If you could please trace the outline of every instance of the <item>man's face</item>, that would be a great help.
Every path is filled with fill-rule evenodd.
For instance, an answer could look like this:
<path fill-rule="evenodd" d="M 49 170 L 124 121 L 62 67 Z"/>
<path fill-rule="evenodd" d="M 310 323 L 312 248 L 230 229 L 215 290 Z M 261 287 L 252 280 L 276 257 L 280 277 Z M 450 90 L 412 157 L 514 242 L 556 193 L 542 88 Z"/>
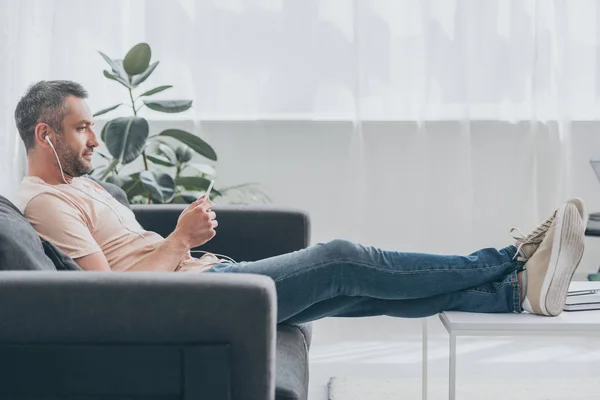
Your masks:
<path fill-rule="evenodd" d="M 89 173 L 92 169 L 91 161 L 92 157 L 93 149 L 99 145 L 95 133 L 92 128 L 93 124 L 92 115 L 84 100 L 70 95 L 65 102 L 68 109 L 68 115 L 63 119 L 62 126 L 62 132 L 57 133 L 54 145 L 62 166 L 63 172 L 73 177 L 78 177 Z"/>

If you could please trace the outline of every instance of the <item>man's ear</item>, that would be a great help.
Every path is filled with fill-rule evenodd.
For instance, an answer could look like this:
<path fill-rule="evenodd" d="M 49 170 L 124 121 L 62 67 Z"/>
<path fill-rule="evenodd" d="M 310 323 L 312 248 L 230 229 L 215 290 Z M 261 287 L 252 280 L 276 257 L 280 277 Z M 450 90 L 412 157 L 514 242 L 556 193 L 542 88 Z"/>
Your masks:
<path fill-rule="evenodd" d="M 44 123 L 38 123 L 35 128 L 34 131 L 34 135 L 36 144 L 43 147 L 49 147 L 49 143 L 47 142 L 46 137 L 49 136 L 50 130 L 50 128 L 48 124 Z"/>

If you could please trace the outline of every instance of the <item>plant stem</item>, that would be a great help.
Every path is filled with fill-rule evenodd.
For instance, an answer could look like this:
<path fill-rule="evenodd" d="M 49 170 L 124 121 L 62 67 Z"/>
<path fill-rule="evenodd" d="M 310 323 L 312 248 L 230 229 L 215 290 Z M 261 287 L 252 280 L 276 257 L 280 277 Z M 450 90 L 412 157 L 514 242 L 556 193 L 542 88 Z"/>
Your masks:
<path fill-rule="evenodd" d="M 133 90 L 129 89 L 129 93 L 132 105 L 132 109 L 135 117 L 136 115 L 137 117 L 137 111 L 135 107 L 135 102 L 133 98 L 132 91 Z M 144 166 L 145 170 L 148 170 L 148 164 L 146 154 L 144 149 L 142 152 Z"/>
<path fill-rule="evenodd" d="M 145 148 L 142 152 L 144 167 L 147 172 L 148 169 L 148 164 L 145 151 Z"/>
<path fill-rule="evenodd" d="M 137 111 L 135 107 L 135 102 L 133 98 L 132 91 L 131 89 L 128 89 L 132 105 L 133 113 L 134 111 L 134 116 L 137 116 Z"/>
<path fill-rule="evenodd" d="M 129 87 L 129 93 L 131 102 L 131 106 L 135 117 L 136 115 L 137 117 L 137 111 L 135 107 L 135 102 L 133 98 L 132 91 Z M 147 172 L 148 169 L 148 164 L 146 154 L 144 149 L 142 152 L 144 167 Z M 151 204 L 152 202 L 151 196 L 149 192 L 147 195 L 148 203 Z"/>
<path fill-rule="evenodd" d="M 103 181 L 112 171 L 118 164 L 119 160 L 114 158 L 106 169 L 102 174 L 99 179 L 101 181 Z"/>

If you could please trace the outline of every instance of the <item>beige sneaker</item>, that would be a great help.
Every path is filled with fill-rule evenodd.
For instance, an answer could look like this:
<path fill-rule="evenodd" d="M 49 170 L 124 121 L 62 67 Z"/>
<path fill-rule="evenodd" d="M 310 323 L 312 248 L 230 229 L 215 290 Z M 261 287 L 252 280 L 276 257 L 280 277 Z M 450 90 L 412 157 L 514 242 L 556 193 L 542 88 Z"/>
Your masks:
<path fill-rule="evenodd" d="M 513 238 L 516 239 L 515 245 L 517 248 L 517 253 L 514 257 L 520 261 L 526 262 L 535 252 L 544 239 L 548 230 L 551 226 L 555 219 L 558 209 L 553 212 L 551 216 L 543 222 L 529 234 L 525 235 L 517 228 L 511 228 L 510 233 Z M 573 198 L 565 202 L 575 205 L 582 219 L 585 221 L 585 206 L 583 200 L 579 198 Z"/>
<path fill-rule="evenodd" d="M 582 199 L 572 199 L 561 206 L 552 216 L 550 225 L 546 231 L 541 242 L 529 256 L 525 264 L 526 276 L 525 298 L 522 305 L 525 310 L 539 315 L 556 316 L 562 312 L 565 303 L 569 285 L 573 275 L 582 257 L 584 249 L 584 233 L 585 229 L 584 218 L 585 208 Z"/>
<path fill-rule="evenodd" d="M 547 232 L 554 221 L 558 210 L 555 210 L 550 217 L 543 222 L 529 234 L 526 236 L 517 228 L 513 228 L 509 231 L 511 235 L 516 241 L 514 245 L 517 247 L 517 253 L 514 257 L 519 261 L 526 262 L 534 254 L 545 237 Z"/>

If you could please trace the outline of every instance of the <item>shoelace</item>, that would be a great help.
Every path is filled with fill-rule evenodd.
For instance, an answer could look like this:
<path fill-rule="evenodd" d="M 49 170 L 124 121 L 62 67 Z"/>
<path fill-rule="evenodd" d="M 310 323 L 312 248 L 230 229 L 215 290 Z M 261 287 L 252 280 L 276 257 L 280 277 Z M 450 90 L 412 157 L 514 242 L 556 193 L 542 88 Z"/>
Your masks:
<path fill-rule="evenodd" d="M 545 234 L 550 227 L 555 218 L 556 212 L 555 212 L 533 231 L 528 235 L 524 235 L 522 231 L 517 228 L 511 228 L 510 231 L 511 236 L 516 240 L 518 244 L 517 251 L 513 259 L 517 259 L 519 261 L 525 261 L 529 260 L 522 250 L 523 246 L 528 244 L 535 245 L 540 245 L 544 238 Z M 516 236 L 514 232 L 516 232 L 521 236 Z"/>

